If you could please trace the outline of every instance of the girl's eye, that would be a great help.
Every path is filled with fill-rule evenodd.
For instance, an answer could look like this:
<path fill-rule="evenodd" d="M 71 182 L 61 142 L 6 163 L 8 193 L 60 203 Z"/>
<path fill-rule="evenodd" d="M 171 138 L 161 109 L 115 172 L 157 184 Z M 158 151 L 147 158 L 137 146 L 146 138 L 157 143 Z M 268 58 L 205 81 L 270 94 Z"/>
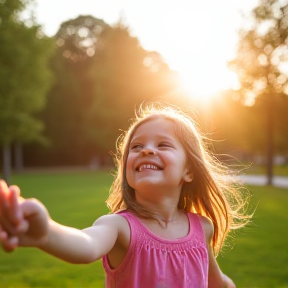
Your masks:
<path fill-rule="evenodd" d="M 131 150 L 134 149 L 141 149 L 142 147 L 142 145 L 140 144 L 134 144 L 136 145 L 131 145 Z"/>
<path fill-rule="evenodd" d="M 172 147 L 172 145 L 168 143 L 162 142 L 164 143 L 161 143 L 157 146 L 162 147 Z"/>

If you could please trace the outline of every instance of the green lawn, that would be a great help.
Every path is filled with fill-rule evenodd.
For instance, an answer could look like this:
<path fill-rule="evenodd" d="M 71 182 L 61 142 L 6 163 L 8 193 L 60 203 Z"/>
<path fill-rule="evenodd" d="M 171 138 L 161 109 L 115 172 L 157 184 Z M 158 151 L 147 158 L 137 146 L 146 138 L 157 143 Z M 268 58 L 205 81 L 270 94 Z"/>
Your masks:
<path fill-rule="evenodd" d="M 252 164 L 251 166 L 249 165 L 246 166 L 247 169 L 242 170 L 246 174 L 266 175 L 266 166 L 264 165 L 258 165 Z M 275 165 L 273 168 L 273 174 L 279 176 L 287 176 L 288 178 L 288 166 L 287 164 L 285 165 Z"/>
<path fill-rule="evenodd" d="M 255 205 L 256 210 L 251 224 L 244 228 L 237 231 L 233 242 L 231 241 L 234 245 L 233 249 L 224 253 L 219 257 L 218 261 L 223 271 L 232 277 L 237 285 L 237 288 L 288 288 L 288 282 L 288 216 L 287 212 L 288 196 L 288 189 L 284 189 L 267 187 L 260 187 L 250 186 L 250 190 L 253 196 L 251 202 Z"/>
<path fill-rule="evenodd" d="M 288 288 L 288 215 L 286 207 L 288 203 L 288 190 L 268 187 L 249 187 L 253 197 L 252 203 L 257 207 L 252 223 L 246 228 L 236 231 L 233 249 L 228 249 L 218 257 L 218 261 L 223 271 L 233 279 L 239 288 Z M 81 228 L 89 226 L 101 215 L 108 213 L 104 202 L 107 197 L 112 178 L 107 171 L 94 173 L 90 172 L 83 173 L 27 174 L 17 175 L 12 178 L 12 182 L 20 186 L 24 197 L 35 197 L 41 200 L 47 207 L 53 219 L 63 224 Z M 9 254 L 0 251 L 0 288 L 53 287 L 74 287 L 104 287 L 104 274 L 101 261 L 88 265 L 72 265 L 64 262 L 35 249 L 25 248 Z"/>

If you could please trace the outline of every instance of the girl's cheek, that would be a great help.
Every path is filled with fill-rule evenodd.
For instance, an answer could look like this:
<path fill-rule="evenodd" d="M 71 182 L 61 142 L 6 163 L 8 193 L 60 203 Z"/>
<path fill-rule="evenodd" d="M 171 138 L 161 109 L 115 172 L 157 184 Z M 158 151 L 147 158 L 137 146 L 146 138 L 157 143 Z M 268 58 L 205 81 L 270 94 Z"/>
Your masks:
<path fill-rule="evenodd" d="M 126 169 L 131 169 L 133 165 L 134 160 L 132 159 L 134 158 L 133 155 L 134 154 L 129 154 L 127 158 L 126 167 Z"/>

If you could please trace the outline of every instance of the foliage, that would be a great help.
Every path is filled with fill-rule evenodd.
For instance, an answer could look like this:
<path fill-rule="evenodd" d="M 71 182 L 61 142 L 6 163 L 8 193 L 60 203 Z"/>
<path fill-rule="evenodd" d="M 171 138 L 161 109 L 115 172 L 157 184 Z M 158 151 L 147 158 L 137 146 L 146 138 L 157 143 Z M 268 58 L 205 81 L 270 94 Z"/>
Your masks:
<path fill-rule="evenodd" d="M 239 153 L 247 155 L 250 155 L 263 152 L 262 147 L 259 143 L 263 142 L 263 131 L 257 128 L 262 125 L 259 117 L 259 113 L 254 106 L 249 106 L 243 105 L 241 94 L 237 91 L 224 91 L 212 100 L 211 107 L 211 111 L 209 114 L 210 120 L 213 124 L 214 128 L 212 135 L 214 142 L 214 146 L 217 153 L 227 153 L 231 154 L 237 158 L 240 156 Z"/>
<path fill-rule="evenodd" d="M 21 143 L 38 140 L 37 141 L 45 142 L 42 132 L 44 127 L 43 123 L 36 117 L 36 113 L 40 111 L 44 106 L 46 93 L 52 81 L 52 77 L 48 65 L 48 60 L 53 50 L 53 43 L 46 37 L 44 37 L 40 26 L 36 25 L 31 14 L 30 19 L 23 20 L 20 14 L 27 5 L 33 2 L 28 0 L 12 0 L 8 1 L 0 1 L 0 112 L 0 142 L 3 152 L 3 173 L 2 178 L 9 182 L 11 171 L 11 145 L 17 142 L 18 152 L 20 151 Z M 21 153 L 16 153 L 17 158 L 16 163 L 22 163 L 21 157 Z"/>
<path fill-rule="evenodd" d="M 91 100 L 93 97 L 93 80 L 91 76 L 92 63 L 91 59 L 97 51 L 98 47 L 97 45 L 101 46 L 101 33 L 106 29 L 107 25 L 102 21 L 90 16 L 81 16 L 76 19 L 70 20 L 62 24 L 59 30 L 53 39 L 57 45 L 57 49 L 51 61 L 51 65 L 55 80 L 54 83 L 47 96 L 47 104 L 42 114 L 42 118 L 46 127 L 46 134 L 52 144 L 49 151 L 38 148 L 42 154 L 40 158 L 47 164 L 52 161 L 60 163 L 71 164 L 79 163 L 79 159 L 83 160 L 87 163 L 89 159 L 85 159 L 85 152 L 89 151 L 91 147 L 87 141 L 84 131 L 84 117 L 91 104 Z M 34 145 L 31 152 L 35 152 Z"/>
<path fill-rule="evenodd" d="M 272 181 L 273 169 L 273 158 L 275 154 L 275 144 L 283 149 L 283 143 L 287 142 L 287 138 L 283 132 L 288 129 L 279 130 L 280 125 L 276 116 L 279 106 L 279 100 L 283 95 L 287 93 L 288 77 L 286 69 L 288 58 L 288 51 L 287 47 L 288 35 L 288 5 L 286 1 L 274 0 L 261 0 L 258 5 L 253 11 L 251 17 L 247 17 L 246 22 L 250 24 L 242 28 L 239 34 L 238 48 L 236 58 L 230 62 L 230 69 L 236 71 L 241 85 L 241 92 L 244 96 L 244 102 L 249 105 L 255 104 L 255 109 L 260 112 L 262 124 L 266 132 L 266 137 L 265 141 L 259 142 L 266 149 L 268 185 Z M 280 120 L 288 119 L 285 114 L 285 118 Z"/>
<path fill-rule="evenodd" d="M 129 29 L 120 22 L 112 27 L 101 20 L 88 15 L 83 15 L 62 24 L 54 39 L 57 44 L 57 49 L 51 63 L 55 79 L 54 85 L 48 94 L 47 106 L 42 114 L 42 118 L 46 125 L 47 138 L 51 139 L 52 146 L 49 151 L 38 148 L 42 163 L 58 165 L 88 164 L 94 156 L 105 162 L 110 150 L 114 150 L 116 140 L 120 133 L 118 129 L 126 129 L 130 118 L 134 116 L 135 107 L 145 101 L 155 97 L 165 97 L 166 93 L 175 88 L 174 73 L 169 68 L 158 53 L 144 50 L 141 46 L 137 38 L 131 36 Z M 26 149 L 26 160 L 32 162 L 37 157 L 29 157 L 29 151 L 35 155 L 35 146 L 31 146 Z"/>
<path fill-rule="evenodd" d="M 30 27 L 26 26 L 20 19 L 19 12 L 23 10 L 29 1 L 10 0 L 0 3 L 0 16 L 1 20 L 0 29 L 0 106 L 1 113 L 0 118 L 0 124 L 1 128 L 0 137 L 1 142 L 11 143 L 14 141 L 30 141 L 39 138 L 41 130 L 43 130 L 43 124 L 35 117 L 35 113 L 44 107 L 45 103 L 45 94 L 52 80 L 50 71 L 47 64 L 48 59 L 52 51 L 52 43 L 41 33 L 41 28 L 35 24 Z"/>
<path fill-rule="evenodd" d="M 174 82 L 162 84 L 163 78 L 168 76 L 171 72 L 158 53 L 145 51 L 140 45 L 137 38 L 131 37 L 128 28 L 119 23 L 105 34 L 105 48 L 100 51 L 97 58 L 94 58 L 94 70 L 92 71 L 95 85 L 94 98 L 91 106 L 88 110 L 86 116 L 88 130 L 87 133 L 100 147 L 108 149 L 114 150 L 116 140 L 119 135 L 119 129 L 127 130 L 128 120 L 133 117 L 135 108 L 143 102 L 161 95 L 170 90 Z"/>
<path fill-rule="evenodd" d="M 285 92 L 285 87 L 287 83 L 287 77 L 284 68 L 288 60 L 288 50 L 287 46 L 288 36 L 288 5 L 285 1 L 269 0 L 261 0 L 259 4 L 253 11 L 251 18 L 246 19 L 252 25 L 242 28 L 239 34 L 239 38 L 237 58 L 230 62 L 230 68 L 236 71 L 244 93 L 250 100 L 255 96 L 266 94 L 276 94 Z"/>
<path fill-rule="evenodd" d="M 229 63 L 230 69 L 236 71 L 241 85 L 242 102 L 250 106 L 254 106 L 254 111 L 258 116 L 258 131 L 260 126 L 264 126 L 268 130 L 273 129 L 271 139 L 276 146 L 277 151 L 287 153 L 287 125 L 285 125 L 288 120 L 286 112 L 288 107 L 287 88 L 287 83 L 288 75 L 285 67 L 288 63 L 288 50 L 287 46 L 288 36 L 288 5 L 285 1 L 269 0 L 261 0 L 259 4 L 253 11 L 252 16 L 247 18 L 248 27 L 243 27 L 239 34 L 237 57 Z M 259 139 L 258 146 L 265 142 L 265 139 Z"/>

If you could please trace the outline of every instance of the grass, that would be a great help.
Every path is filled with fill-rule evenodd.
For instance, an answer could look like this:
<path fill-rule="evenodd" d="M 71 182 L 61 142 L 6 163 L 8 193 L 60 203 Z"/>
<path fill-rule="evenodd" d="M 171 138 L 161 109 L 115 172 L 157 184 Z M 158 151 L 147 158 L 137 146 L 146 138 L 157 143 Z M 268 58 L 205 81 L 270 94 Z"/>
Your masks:
<path fill-rule="evenodd" d="M 11 182 L 20 186 L 24 198 L 34 197 L 40 200 L 44 203 L 53 219 L 63 224 L 79 228 L 84 228 L 90 226 L 100 216 L 108 212 L 104 202 L 107 197 L 111 179 L 108 172 L 100 172 L 98 173 L 46 174 L 30 174 L 15 176 Z M 104 275 L 101 260 L 89 265 L 72 265 L 64 262 L 42 252 L 32 248 L 25 249 L 20 249 L 8 255 L 0 251 L 0 287 L 10 288 L 43 287 L 55 287 L 59 288 L 64 287 L 104 287 Z"/>
<path fill-rule="evenodd" d="M 265 165 L 257 165 L 253 164 L 250 166 L 251 165 L 247 165 L 247 169 L 243 169 L 245 170 L 243 172 L 246 174 L 265 175 L 266 175 L 266 169 L 267 169 Z M 275 165 L 273 168 L 273 174 L 276 176 L 288 176 L 288 164 L 284 165 Z"/>
<path fill-rule="evenodd" d="M 225 273 L 231 276 L 237 285 L 237 288 L 288 288 L 288 251 L 287 247 L 288 239 L 288 216 L 286 207 L 288 202 L 288 193 L 287 189 L 267 187 L 259 187 L 251 186 L 249 188 L 253 196 L 251 202 L 255 204 L 256 210 L 252 222 L 248 226 L 243 229 L 236 231 L 234 241 L 230 241 L 234 244 L 232 251 L 225 252 L 219 257 L 218 262 Z"/>
<path fill-rule="evenodd" d="M 234 280 L 238 288 L 288 288 L 288 251 L 287 247 L 288 239 L 288 216 L 286 207 L 288 202 L 288 193 L 287 189 L 268 187 L 254 187 L 249 187 L 253 196 L 252 201 L 257 207 L 252 223 L 247 227 L 238 231 L 233 242 L 233 249 L 225 251 L 217 258 L 221 269 Z M 112 179 L 108 172 L 85 172 L 81 173 L 60 173 L 56 174 L 46 173 L 25 174 L 13 176 L 12 182 L 20 186 L 24 197 L 35 197 L 42 201 L 48 209 L 52 218 L 60 223 L 74 227 L 83 228 L 91 225 L 94 220 L 108 211 L 104 202 L 107 197 L 110 184 Z M 33 248 L 24 248 L 9 254 L 0 251 L 0 288 L 52 287 L 63 288 L 104 287 L 104 273 L 101 261 L 86 265 L 72 265 L 64 262 Z"/>

